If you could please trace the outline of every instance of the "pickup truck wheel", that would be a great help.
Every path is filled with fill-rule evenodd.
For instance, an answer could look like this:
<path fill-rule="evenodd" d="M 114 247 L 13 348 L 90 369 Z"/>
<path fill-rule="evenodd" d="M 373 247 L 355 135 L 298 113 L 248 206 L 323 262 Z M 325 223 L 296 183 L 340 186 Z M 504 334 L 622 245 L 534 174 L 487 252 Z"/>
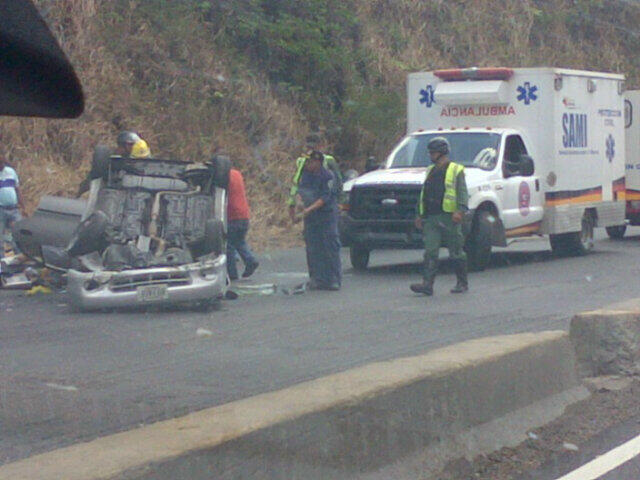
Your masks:
<path fill-rule="evenodd" d="M 96 210 L 78 225 L 66 249 L 67 253 L 71 256 L 81 256 L 96 251 L 102 250 L 106 245 L 105 232 L 109 223 L 109 220 L 106 214 L 100 210 Z"/>
<path fill-rule="evenodd" d="M 606 227 L 606 231 L 608 235 L 611 239 L 614 239 L 618 240 L 623 238 L 625 234 L 626 230 L 626 225 L 618 225 L 620 226 L 616 226 Z"/>
<path fill-rule="evenodd" d="M 217 219 L 211 219 L 206 221 L 205 228 L 204 247 L 208 254 L 211 252 L 217 255 L 223 254 L 224 248 L 224 225 L 222 221 Z"/>
<path fill-rule="evenodd" d="M 231 163 L 229 158 L 225 155 L 215 155 L 211 162 L 215 165 L 214 183 L 217 187 L 227 189 L 229 181 L 229 175 L 231 167 Z"/>
<path fill-rule="evenodd" d="M 365 247 L 361 245 L 354 245 L 350 247 L 350 260 L 353 267 L 356 271 L 363 271 L 367 269 L 370 257 L 370 250 Z"/>
<path fill-rule="evenodd" d="M 108 146 L 101 145 L 97 145 L 94 150 L 92 158 L 91 168 L 89 176 L 91 180 L 99 178 L 106 178 L 109 171 L 109 163 L 112 152 Z"/>
<path fill-rule="evenodd" d="M 471 231 L 466 241 L 465 248 L 468 258 L 468 265 L 470 270 L 477 271 L 481 271 L 485 269 L 489 263 L 491 258 L 491 249 L 492 245 L 491 236 L 492 225 L 491 218 L 492 214 L 487 211 L 480 211 L 474 220 Z"/>
<path fill-rule="evenodd" d="M 594 242 L 593 238 L 594 228 L 594 221 L 590 212 L 585 211 L 581 222 L 582 227 L 580 232 L 572 232 L 564 234 L 551 235 L 550 240 L 552 251 L 559 256 L 581 256 L 586 254 L 593 249 Z"/>

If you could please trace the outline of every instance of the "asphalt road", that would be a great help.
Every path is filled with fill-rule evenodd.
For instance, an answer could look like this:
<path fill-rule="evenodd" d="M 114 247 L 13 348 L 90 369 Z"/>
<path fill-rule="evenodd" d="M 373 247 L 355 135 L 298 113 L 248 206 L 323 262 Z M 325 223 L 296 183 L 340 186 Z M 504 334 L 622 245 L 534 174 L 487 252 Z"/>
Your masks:
<path fill-rule="evenodd" d="M 528 475 L 524 480 L 557 480 L 597 458 L 635 438 L 640 434 L 640 418 L 634 417 L 620 424 L 614 426 L 600 433 L 581 446 L 580 452 L 564 452 L 556 456 L 539 470 Z M 637 456 L 597 477 L 597 480 L 640 480 L 640 456 Z M 616 463 L 604 462 L 608 466 L 612 466 Z"/>
<path fill-rule="evenodd" d="M 345 258 L 344 288 L 339 292 L 310 292 L 300 295 L 247 296 L 224 302 L 219 310 L 206 313 L 177 309 L 170 311 L 79 314 L 70 311 L 63 294 L 28 297 L 12 292 L 0 292 L 0 464 L 66 445 L 290 385 L 378 360 L 422 353 L 436 347 L 481 336 L 553 329 L 566 329 L 573 313 L 640 296 L 637 279 L 640 273 L 640 229 L 631 229 L 624 241 L 612 242 L 599 233 L 595 252 L 587 257 L 558 259 L 551 256 L 546 239 L 518 243 L 507 253 L 495 253 L 490 269 L 470 276 L 471 291 L 462 297 L 448 294 L 455 278 L 446 262 L 436 282 L 436 294 L 432 299 L 411 294 L 407 285 L 418 278 L 420 252 L 374 252 L 368 273 L 354 274 Z M 255 282 L 269 281 L 291 286 L 304 280 L 304 252 L 299 249 L 264 255 Z M 199 338 L 197 328 L 209 329 L 214 335 Z"/>

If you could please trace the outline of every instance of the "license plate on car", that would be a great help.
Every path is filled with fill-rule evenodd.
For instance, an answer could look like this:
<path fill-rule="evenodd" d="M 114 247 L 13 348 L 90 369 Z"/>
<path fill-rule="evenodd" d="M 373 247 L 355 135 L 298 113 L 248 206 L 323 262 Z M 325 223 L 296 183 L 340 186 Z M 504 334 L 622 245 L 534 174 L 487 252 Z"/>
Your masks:
<path fill-rule="evenodd" d="M 156 285 L 140 286 L 136 288 L 137 297 L 138 301 L 143 303 L 152 302 L 168 299 L 168 292 L 167 285 L 161 284 L 163 285 Z"/>

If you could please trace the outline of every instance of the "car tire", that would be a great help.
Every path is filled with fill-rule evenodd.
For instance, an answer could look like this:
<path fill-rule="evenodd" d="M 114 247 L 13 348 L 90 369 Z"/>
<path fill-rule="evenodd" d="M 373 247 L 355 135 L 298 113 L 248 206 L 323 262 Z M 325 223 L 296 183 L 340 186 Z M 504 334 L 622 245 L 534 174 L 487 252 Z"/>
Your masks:
<path fill-rule="evenodd" d="M 470 232 L 465 245 L 465 249 L 468 259 L 468 266 L 471 271 L 482 271 L 487 267 L 491 259 L 492 239 L 492 222 L 491 218 L 493 214 L 488 211 L 481 211 L 476 214 Z"/>
<path fill-rule="evenodd" d="M 221 220 L 215 219 L 211 219 L 206 221 L 204 238 L 202 241 L 202 253 L 203 255 L 211 253 L 218 255 L 224 253 L 225 247 L 225 235 L 224 224 Z"/>
<path fill-rule="evenodd" d="M 622 239 L 624 236 L 626 232 L 626 225 L 618 225 L 620 226 L 616 226 L 606 227 L 606 231 L 609 238 L 616 240 Z"/>
<path fill-rule="evenodd" d="M 370 250 L 364 246 L 359 244 L 356 244 L 350 247 L 350 261 L 353 267 L 357 271 L 364 271 L 367 269 L 370 258 Z"/>
<path fill-rule="evenodd" d="M 231 163 L 229 157 L 222 155 L 217 155 L 213 157 L 212 162 L 215 167 L 215 171 L 213 180 L 216 187 L 227 189 L 228 188 L 229 180 L 229 174 L 231 167 Z"/>
<path fill-rule="evenodd" d="M 112 155 L 112 150 L 108 146 L 102 145 L 97 145 L 94 150 L 92 158 L 91 168 L 89 176 L 91 180 L 102 178 L 108 177 L 110 156 Z"/>
<path fill-rule="evenodd" d="M 97 210 L 80 223 L 71 239 L 67 248 L 67 252 L 72 256 L 78 256 L 101 250 L 106 246 L 105 231 L 109 221 L 108 217 L 104 212 Z"/>

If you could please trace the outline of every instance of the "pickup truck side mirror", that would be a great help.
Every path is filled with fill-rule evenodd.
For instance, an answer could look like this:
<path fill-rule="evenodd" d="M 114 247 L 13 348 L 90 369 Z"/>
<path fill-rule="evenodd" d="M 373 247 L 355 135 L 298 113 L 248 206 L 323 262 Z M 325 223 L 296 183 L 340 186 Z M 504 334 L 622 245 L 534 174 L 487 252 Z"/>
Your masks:
<path fill-rule="evenodd" d="M 533 159 L 528 155 L 521 155 L 519 163 L 519 172 L 521 176 L 532 176 L 535 172 L 535 167 Z"/>

